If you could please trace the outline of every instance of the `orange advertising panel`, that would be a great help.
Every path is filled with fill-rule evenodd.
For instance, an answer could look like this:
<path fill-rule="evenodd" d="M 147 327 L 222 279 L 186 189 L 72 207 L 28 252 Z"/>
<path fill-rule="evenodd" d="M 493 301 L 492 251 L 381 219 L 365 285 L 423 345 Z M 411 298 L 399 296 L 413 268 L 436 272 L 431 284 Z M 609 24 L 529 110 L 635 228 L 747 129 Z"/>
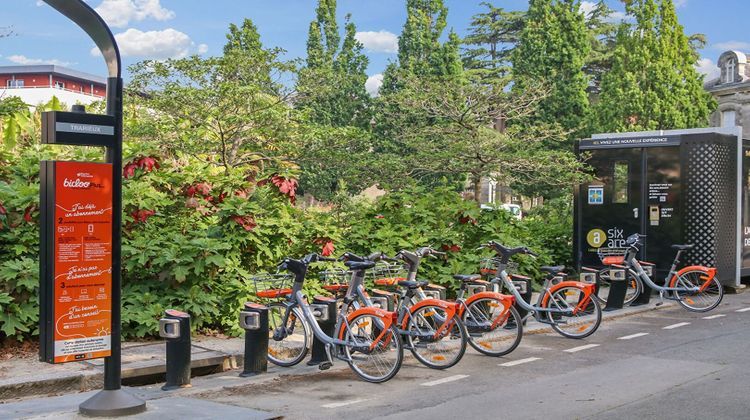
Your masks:
<path fill-rule="evenodd" d="M 112 265 L 112 179 L 113 173 L 112 164 L 75 162 L 54 162 L 54 235 L 52 296 L 53 303 L 51 328 L 54 332 L 54 363 L 83 360 L 110 356 L 111 351 Z"/>

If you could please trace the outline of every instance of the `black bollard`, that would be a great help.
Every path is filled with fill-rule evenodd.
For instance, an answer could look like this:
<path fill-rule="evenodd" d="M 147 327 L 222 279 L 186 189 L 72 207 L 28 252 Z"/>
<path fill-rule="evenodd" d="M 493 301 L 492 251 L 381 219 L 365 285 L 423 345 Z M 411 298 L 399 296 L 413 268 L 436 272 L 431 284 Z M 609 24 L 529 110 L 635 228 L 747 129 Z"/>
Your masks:
<path fill-rule="evenodd" d="M 652 289 L 646 284 L 642 282 L 643 289 L 641 293 L 631 304 L 631 306 L 638 306 L 648 304 L 650 300 L 652 293 Z M 655 271 L 654 268 L 655 268 L 653 263 L 651 263 L 640 261 L 640 263 L 647 275 L 651 277 L 653 281 Z"/>
<path fill-rule="evenodd" d="M 269 329 L 268 308 L 263 305 L 249 302 L 245 302 L 243 310 L 239 313 L 239 326 L 245 330 L 245 341 L 243 371 L 239 376 L 244 377 L 252 376 L 267 372 L 268 363 L 267 359 L 269 338 Z"/>
<path fill-rule="evenodd" d="M 611 265 L 610 268 L 609 278 L 610 282 L 610 289 L 607 298 L 607 303 L 603 311 L 609 311 L 617 310 L 623 308 L 625 298 L 627 290 L 627 282 L 628 270 L 623 266 L 615 265 Z"/>
<path fill-rule="evenodd" d="M 319 325 L 323 332 L 332 337 L 335 333 L 336 316 L 337 304 L 336 299 L 328 297 L 316 296 L 311 307 L 313 313 Z M 325 362 L 330 362 L 326 351 L 325 344 L 315 337 L 313 341 L 311 358 L 306 365 L 319 365 Z"/>
<path fill-rule="evenodd" d="M 159 320 L 159 330 L 160 336 L 166 339 L 166 382 L 162 389 L 167 390 L 190 387 L 191 371 L 191 348 L 190 315 L 186 313 L 172 309 L 165 310 L 165 317 Z"/>

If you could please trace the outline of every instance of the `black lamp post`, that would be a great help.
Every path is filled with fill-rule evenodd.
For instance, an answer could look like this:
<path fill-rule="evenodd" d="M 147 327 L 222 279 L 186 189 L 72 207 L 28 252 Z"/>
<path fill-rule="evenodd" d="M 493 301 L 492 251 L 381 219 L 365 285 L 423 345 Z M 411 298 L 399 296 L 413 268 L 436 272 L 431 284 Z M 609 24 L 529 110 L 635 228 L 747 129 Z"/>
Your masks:
<path fill-rule="evenodd" d="M 123 106 L 122 101 L 123 83 L 121 75 L 121 61 L 119 51 L 112 32 L 100 16 L 82 0 L 43 0 L 49 5 L 72 21 L 87 33 L 102 53 L 108 68 L 106 99 L 106 114 L 114 117 L 114 141 L 106 146 L 106 162 L 112 164 L 113 171 L 112 224 L 112 269 L 111 356 L 105 358 L 104 369 L 104 388 L 79 406 L 80 413 L 89 416 L 119 416 L 140 413 L 146 409 L 145 401 L 121 389 L 121 240 L 122 206 L 122 146 Z"/>

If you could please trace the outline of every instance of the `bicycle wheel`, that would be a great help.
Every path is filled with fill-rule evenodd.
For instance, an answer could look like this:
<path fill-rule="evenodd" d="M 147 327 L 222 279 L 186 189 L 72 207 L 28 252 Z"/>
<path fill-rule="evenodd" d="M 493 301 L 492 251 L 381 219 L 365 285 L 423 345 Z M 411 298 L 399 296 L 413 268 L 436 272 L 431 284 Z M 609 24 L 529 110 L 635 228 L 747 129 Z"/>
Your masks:
<path fill-rule="evenodd" d="M 702 291 L 695 293 L 684 291 L 675 291 L 674 294 L 680 304 L 689 311 L 698 312 L 707 312 L 717 307 L 723 298 L 724 293 L 722 284 L 714 277 L 710 281 L 711 283 Z M 692 270 L 681 274 L 674 283 L 674 287 L 682 287 L 686 288 L 701 287 L 706 283 L 708 277 L 706 272 L 702 270 Z"/>
<path fill-rule="evenodd" d="M 347 342 L 343 347 L 349 366 L 359 377 L 368 382 L 379 383 L 389 380 L 399 371 L 403 360 L 403 344 L 397 331 L 393 326 L 388 329 L 383 336 L 378 339 L 382 331 L 377 325 L 383 325 L 381 319 L 368 313 L 358 316 L 348 323 L 342 323 L 341 327 L 345 331 L 336 335 Z"/>
<path fill-rule="evenodd" d="M 513 351 L 520 343 L 523 333 L 523 327 L 521 318 L 516 309 L 511 306 L 505 318 L 495 325 L 499 317 L 503 316 L 503 304 L 499 299 L 491 298 L 482 298 L 474 301 L 466 307 L 462 319 L 467 330 L 469 338 L 468 342 L 474 349 L 483 354 L 496 357 L 505 355 Z"/>
<path fill-rule="evenodd" d="M 604 268 L 599 271 L 599 281 L 597 284 L 596 293 L 596 297 L 601 303 L 606 304 L 610 289 L 611 284 L 609 268 Z M 628 271 L 628 283 L 625 297 L 623 305 L 628 306 L 636 300 L 643 291 L 643 286 L 641 280 L 635 277 Z"/>
<path fill-rule="evenodd" d="M 565 337 L 577 339 L 588 337 L 596 331 L 601 323 L 602 315 L 601 307 L 597 299 L 590 298 L 583 309 L 574 314 L 569 315 L 558 313 L 547 312 L 547 317 L 552 323 L 552 328 L 557 332 Z M 572 286 L 566 286 L 555 291 L 547 302 L 546 307 L 564 310 L 576 308 L 584 297 L 583 290 Z"/>
<path fill-rule="evenodd" d="M 438 306 L 427 305 L 419 308 L 410 313 L 406 332 L 408 344 L 413 355 L 423 364 L 433 369 L 446 369 L 458 363 L 465 353 L 468 334 L 464 325 L 457 314 L 449 318 L 445 309 Z"/>
<path fill-rule="evenodd" d="M 268 360 L 273 363 L 279 366 L 286 367 L 294 366 L 302 361 L 306 355 L 310 346 L 311 338 L 311 331 L 307 323 L 303 321 L 301 310 L 297 307 L 293 308 L 288 320 L 286 326 L 282 326 L 282 324 L 287 307 L 281 303 L 273 303 L 268 305 L 269 325 Z M 281 327 L 285 327 L 286 334 L 282 333 L 285 329 Z"/>

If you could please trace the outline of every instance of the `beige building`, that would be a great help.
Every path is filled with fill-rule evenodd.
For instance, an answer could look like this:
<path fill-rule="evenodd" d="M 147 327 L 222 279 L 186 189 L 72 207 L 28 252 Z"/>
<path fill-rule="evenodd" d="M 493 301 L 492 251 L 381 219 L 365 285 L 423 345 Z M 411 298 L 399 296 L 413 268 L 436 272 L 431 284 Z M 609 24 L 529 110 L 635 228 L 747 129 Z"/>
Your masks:
<path fill-rule="evenodd" d="M 710 125 L 716 127 L 728 127 L 737 126 L 750 127 L 750 68 L 745 54 L 738 51 L 726 51 L 719 57 L 718 66 L 721 71 L 720 77 L 706 82 L 704 86 L 706 90 L 712 94 L 718 103 L 717 110 L 711 115 Z"/>

